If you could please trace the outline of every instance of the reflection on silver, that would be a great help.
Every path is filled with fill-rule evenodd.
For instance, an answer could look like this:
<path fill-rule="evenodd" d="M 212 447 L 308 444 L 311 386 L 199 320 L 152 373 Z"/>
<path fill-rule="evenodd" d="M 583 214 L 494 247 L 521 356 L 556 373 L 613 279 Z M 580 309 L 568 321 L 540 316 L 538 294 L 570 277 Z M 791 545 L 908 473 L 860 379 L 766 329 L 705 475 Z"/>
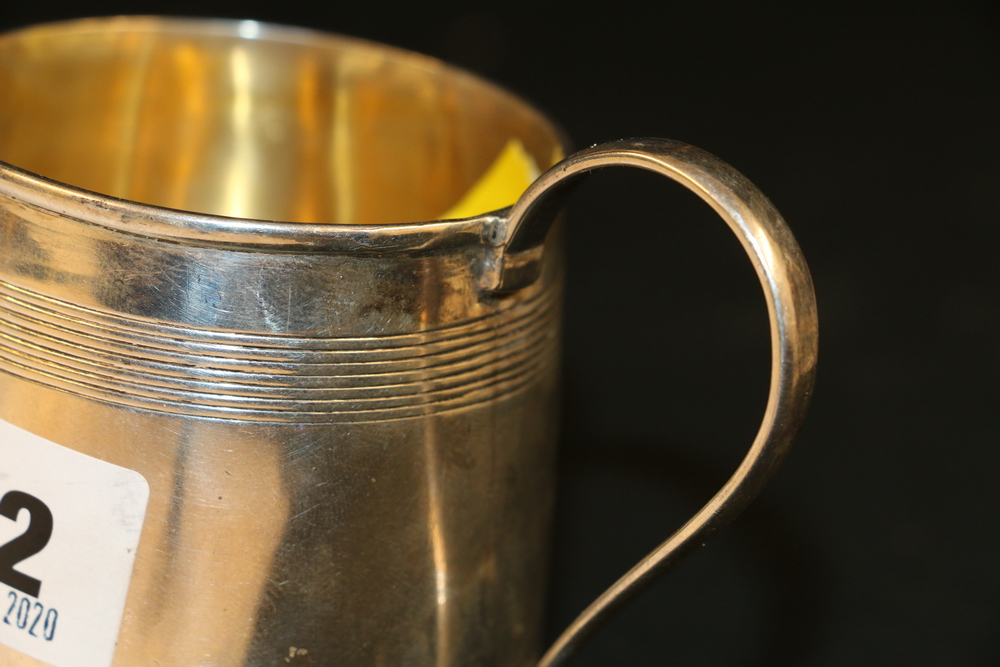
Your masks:
<path fill-rule="evenodd" d="M 553 476 L 561 262 L 559 229 L 548 230 L 564 185 L 590 169 L 618 163 L 655 170 L 699 191 L 741 237 L 765 286 L 775 343 L 771 398 L 760 434 L 736 476 L 701 513 L 589 609 L 542 661 L 556 665 L 620 601 L 705 538 L 748 502 L 781 458 L 805 410 L 815 359 L 815 309 L 807 270 L 791 235 L 767 200 L 731 168 L 694 148 L 657 140 L 622 142 L 584 151 L 544 173 L 514 207 L 464 220 L 430 222 L 463 196 L 512 137 L 544 168 L 563 147 L 546 119 L 504 91 L 430 59 L 359 41 L 255 23 L 121 18 L 42 25 L 0 39 L 0 417 L 62 445 L 143 473 L 152 491 L 114 664 L 241 667 L 277 665 L 524 665 L 537 659 Z M 0 646 L 0 664 L 39 665 Z"/>

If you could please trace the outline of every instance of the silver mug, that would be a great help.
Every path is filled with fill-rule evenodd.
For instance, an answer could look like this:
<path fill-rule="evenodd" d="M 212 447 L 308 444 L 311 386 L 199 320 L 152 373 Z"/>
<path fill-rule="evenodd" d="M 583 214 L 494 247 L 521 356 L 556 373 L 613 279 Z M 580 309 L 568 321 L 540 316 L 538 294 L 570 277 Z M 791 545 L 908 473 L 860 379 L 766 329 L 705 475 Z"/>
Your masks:
<path fill-rule="evenodd" d="M 816 355 L 815 303 L 809 273 L 792 235 L 770 202 L 738 172 L 700 149 L 658 138 L 612 142 L 564 158 L 559 132 L 532 107 L 487 82 L 436 60 L 357 40 L 247 21 L 114 18 L 41 25 L 0 37 L 0 515 L 0 665 L 68 667 L 342 665 L 519 666 L 538 662 L 549 525 L 553 495 L 562 260 L 560 202 L 582 175 L 618 164 L 657 172 L 691 188 L 727 222 L 752 259 L 767 298 L 773 353 L 769 400 L 759 433 L 739 469 L 708 505 L 586 610 L 538 663 L 557 665 L 620 603 L 730 520 L 759 490 L 787 450 L 809 401 Z M 519 197 L 456 219 L 448 213 L 512 143 L 541 173 Z"/>

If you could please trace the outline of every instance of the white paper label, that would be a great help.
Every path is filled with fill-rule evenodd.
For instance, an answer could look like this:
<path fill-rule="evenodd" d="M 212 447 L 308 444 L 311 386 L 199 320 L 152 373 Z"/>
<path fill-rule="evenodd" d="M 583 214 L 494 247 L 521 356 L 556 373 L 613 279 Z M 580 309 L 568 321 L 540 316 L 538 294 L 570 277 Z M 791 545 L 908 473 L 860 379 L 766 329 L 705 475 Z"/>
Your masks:
<path fill-rule="evenodd" d="M 56 667 L 109 667 L 112 661 L 149 494 L 149 486 L 141 474 L 68 449 L 0 420 L 0 643 Z"/>

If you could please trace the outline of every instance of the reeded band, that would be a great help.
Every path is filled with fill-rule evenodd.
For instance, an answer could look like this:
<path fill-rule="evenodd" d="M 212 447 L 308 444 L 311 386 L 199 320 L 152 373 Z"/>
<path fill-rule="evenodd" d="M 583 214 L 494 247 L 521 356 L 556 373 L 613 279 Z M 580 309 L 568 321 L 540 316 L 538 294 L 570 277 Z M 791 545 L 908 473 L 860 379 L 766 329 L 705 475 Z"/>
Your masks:
<path fill-rule="evenodd" d="M 526 384 L 552 363 L 558 335 L 555 288 L 505 311 L 454 326 L 406 335 L 362 337 L 314 338 L 200 330 L 108 314 L 59 301 L 0 281 L 0 368 L 25 379 L 106 402 L 147 409 L 191 415 L 279 422 L 332 422 L 377 421 L 432 413 L 490 400 Z"/>

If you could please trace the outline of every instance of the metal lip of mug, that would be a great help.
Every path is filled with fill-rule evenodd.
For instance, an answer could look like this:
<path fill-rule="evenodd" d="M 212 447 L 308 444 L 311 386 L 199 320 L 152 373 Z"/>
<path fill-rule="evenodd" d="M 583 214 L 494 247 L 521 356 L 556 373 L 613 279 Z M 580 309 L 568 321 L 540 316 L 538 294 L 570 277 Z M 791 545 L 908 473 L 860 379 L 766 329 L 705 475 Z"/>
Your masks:
<path fill-rule="evenodd" d="M 651 170 L 685 184 L 711 205 L 742 240 L 764 288 L 772 330 L 772 381 L 762 426 L 740 468 L 708 505 L 596 601 L 541 658 L 540 665 L 558 665 L 615 608 L 733 517 L 761 488 L 787 449 L 809 403 L 816 356 L 815 304 L 809 273 L 791 233 L 767 199 L 737 171 L 703 151 L 671 140 L 639 139 L 600 145 L 561 159 L 564 144 L 551 123 L 525 103 L 490 83 L 436 60 L 355 39 L 243 21 L 122 17 L 40 25 L 0 36 L 0 598 L 0 664 L 65 667 L 339 665 L 521 666 L 538 662 L 556 433 L 559 308 L 562 285 L 560 203 L 585 174 L 616 164 Z"/>

